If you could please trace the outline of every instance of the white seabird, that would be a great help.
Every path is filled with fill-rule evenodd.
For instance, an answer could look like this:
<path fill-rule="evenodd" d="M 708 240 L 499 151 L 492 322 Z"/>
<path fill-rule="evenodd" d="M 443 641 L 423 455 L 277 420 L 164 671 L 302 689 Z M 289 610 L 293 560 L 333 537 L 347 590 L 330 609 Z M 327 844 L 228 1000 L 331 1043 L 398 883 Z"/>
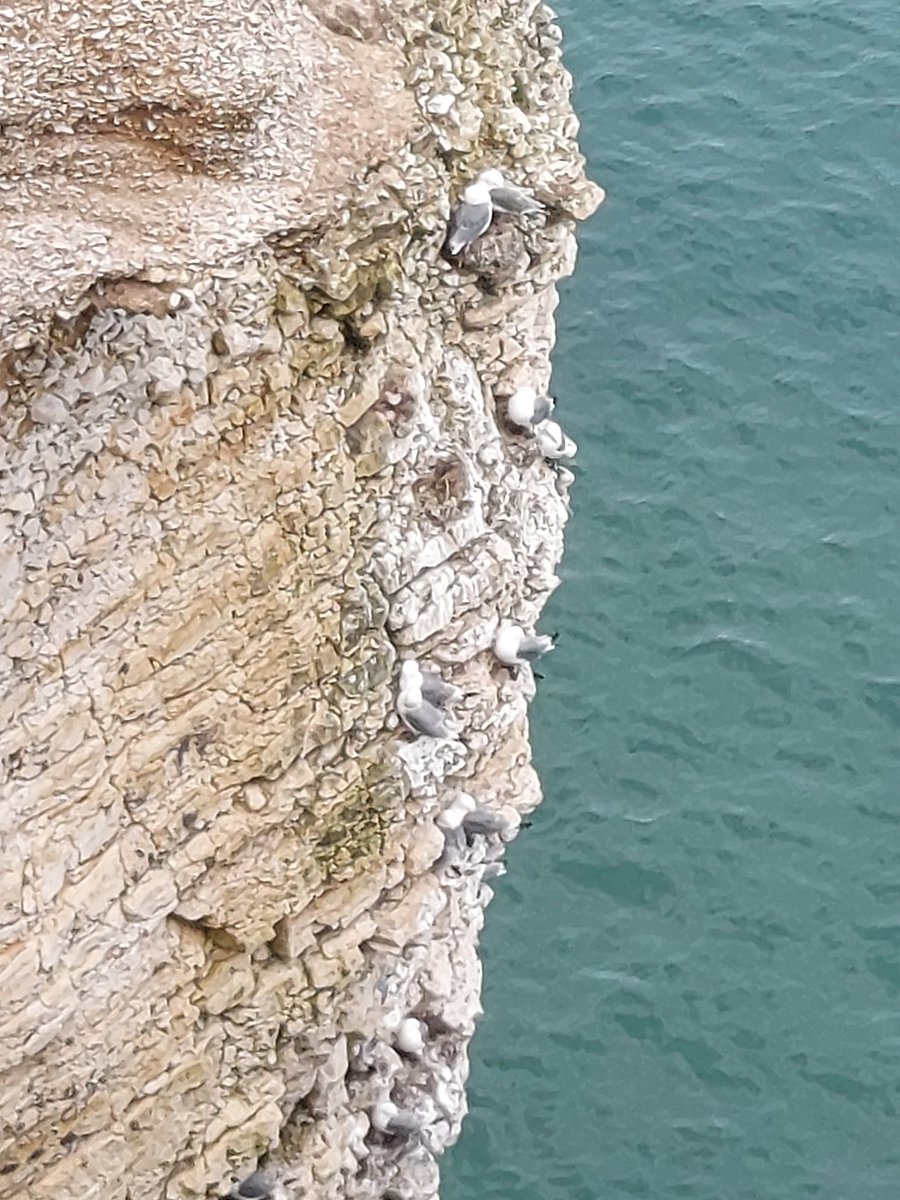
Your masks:
<path fill-rule="evenodd" d="M 527 385 L 517 389 L 509 398 L 507 404 L 507 415 L 510 422 L 524 429 L 532 430 L 535 425 L 546 420 L 553 410 L 555 402 L 549 395 L 539 395 L 533 387 Z"/>
<path fill-rule="evenodd" d="M 475 180 L 488 186 L 493 210 L 505 214 L 522 215 L 544 212 L 545 206 L 530 191 L 509 182 L 498 168 L 487 168 L 479 173 Z"/>
<path fill-rule="evenodd" d="M 507 666 L 514 667 L 533 663 L 545 654 L 553 650 L 555 645 L 555 636 L 541 635 L 527 635 L 520 625 L 510 623 L 501 626 L 495 637 L 493 648 L 495 656 Z"/>
<path fill-rule="evenodd" d="M 490 225 L 493 215 L 493 207 L 490 190 L 487 184 L 476 180 L 466 186 L 458 204 L 451 214 L 444 250 L 451 256 L 457 256 L 484 234 Z"/>
<path fill-rule="evenodd" d="M 396 709 L 404 726 L 414 734 L 434 738 L 449 738 L 455 736 L 455 732 L 448 723 L 444 712 L 423 697 L 422 673 L 416 660 L 409 659 L 402 664 L 400 675 L 400 684 L 396 704 Z"/>
<path fill-rule="evenodd" d="M 396 1104 L 389 1100 L 376 1104 L 371 1112 L 371 1123 L 374 1128 L 385 1134 L 396 1137 L 409 1137 L 421 1131 L 422 1121 L 410 1110 L 399 1109 Z"/>
<path fill-rule="evenodd" d="M 577 453 L 577 445 L 574 440 L 568 437 L 556 421 L 544 419 L 534 426 L 534 435 L 542 455 L 545 459 L 556 460 L 563 458 L 573 459 Z"/>

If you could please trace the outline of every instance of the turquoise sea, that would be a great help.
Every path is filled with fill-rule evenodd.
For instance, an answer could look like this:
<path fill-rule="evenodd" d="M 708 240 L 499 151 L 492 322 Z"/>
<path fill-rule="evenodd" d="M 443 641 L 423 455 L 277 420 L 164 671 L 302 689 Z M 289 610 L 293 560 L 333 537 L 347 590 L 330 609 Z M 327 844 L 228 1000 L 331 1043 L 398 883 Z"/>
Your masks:
<path fill-rule="evenodd" d="M 567 0 L 559 6 L 592 175 L 609 190 L 607 205 L 583 228 L 578 272 L 564 290 L 554 376 L 560 416 L 581 445 L 563 580 L 543 624 L 562 633 L 533 710 L 535 753 L 547 800 L 511 851 L 483 936 L 486 1013 L 473 1044 L 471 1111 L 462 1140 L 444 1162 L 444 1200 L 898 1200 L 900 1196 L 900 318 L 900 7 L 892 0 Z"/>

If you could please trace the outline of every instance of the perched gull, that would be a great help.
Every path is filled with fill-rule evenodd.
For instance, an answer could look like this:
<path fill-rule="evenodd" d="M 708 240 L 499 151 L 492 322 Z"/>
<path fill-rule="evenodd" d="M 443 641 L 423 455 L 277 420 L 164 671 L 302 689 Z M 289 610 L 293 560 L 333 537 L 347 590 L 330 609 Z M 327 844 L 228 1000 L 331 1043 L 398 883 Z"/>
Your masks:
<path fill-rule="evenodd" d="M 478 174 L 476 181 L 488 186 L 493 210 L 504 214 L 523 215 L 543 212 L 546 207 L 527 190 L 507 181 L 498 168 L 487 168 Z"/>
<path fill-rule="evenodd" d="M 573 459 L 577 453 L 577 446 L 573 439 L 569 438 L 564 432 L 558 423 L 552 420 L 541 420 L 534 428 L 534 434 L 542 455 L 545 459 L 556 460 L 563 458 Z"/>
<path fill-rule="evenodd" d="M 401 664 L 400 685 L 396 702 L 396 709 L 405 727 L 414 734 L 434 738 L 448 738 L 456 735 L 448 724 L 445 714 L 442 710 L 424 698 L 423 691 L 422 674 L 417 662 L 410 659 Z"/>
<path fill-rule="evenodd" d="M 548 395 L 538 395 L 535 389 L 529 386 L 523 386 L 518 389 L 509 398 L 507 405 L 507 415 L 510 422 L 522 428 L 532 430 L 535 425 L 546 420 L 554 409 L 554 400 Z"/>
<path fill-rule="evenodd" d="M 376 1130 L 393 1137 L 409 1137 L 419 1132 L 422 1124 L 417 1115 L 409 1110 L 399 1109 L 397 1105 L 388 1100 L 375 1105 L 371 1112 L 371 1124 Z"/>
<path fill-rule="evenodd" d="M 476 180 L 468 185 L 464 189 L 459 203 L 451 214 L 445 246 L 446 253 L 452 256 L 458 255 L 485 233 L 491 223 L 493 212 L 491 192 L 487 184 Z"/>
<path fill-rule="evenodd" d="M 497 632 L 493 646 L 496 657 L 507 666 L 514 667 L 532 663 L 547 653 L 554 649 L 556 637 L 544 635 L 527 635 L 520 625 L 512 624 L 504 624 Z"/>

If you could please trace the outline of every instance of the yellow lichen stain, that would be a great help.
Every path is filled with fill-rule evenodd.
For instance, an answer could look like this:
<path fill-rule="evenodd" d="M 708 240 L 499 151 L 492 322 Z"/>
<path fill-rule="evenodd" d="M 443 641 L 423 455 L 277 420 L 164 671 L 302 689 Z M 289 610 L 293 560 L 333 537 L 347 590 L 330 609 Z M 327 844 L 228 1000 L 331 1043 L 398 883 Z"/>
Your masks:
<path fill-rule="evenodd" d="M 359 873 L 369 864 L 378 861 L 382 856 L 387 832 L 396 818 L 401 796 L 400 782 L 378 777 L 384 773 L 379 764 L 371 767 L 363 779 L 347 790 L 342 803 L 324 818 L 319 817 L 317 824 L 320 834 L 312 849 L 313 858 L 329 882 L 344 881 Z"/>

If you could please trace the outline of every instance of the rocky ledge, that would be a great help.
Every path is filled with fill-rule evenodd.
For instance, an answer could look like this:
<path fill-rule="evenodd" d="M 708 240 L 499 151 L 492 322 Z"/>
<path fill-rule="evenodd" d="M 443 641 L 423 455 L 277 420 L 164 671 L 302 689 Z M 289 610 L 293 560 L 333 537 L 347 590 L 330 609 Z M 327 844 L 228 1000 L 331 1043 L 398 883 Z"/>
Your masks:
<path fill-rule="evenodd" d="M 489 651 L 500 620 L 532 626 L 556 581 L 570 481 L 504 420 L 504 400 L 519 385 L 547 386 L 557 281 L 574 264 L 574 224 L 603 197 L 584 177 L 552 13 L 534 0 L 235 0 L 231 3 L 28 0 L 4 12 L 0 40 L 0 670 L 2 686 L 0 835 L 0 1195 L 45 1200 L 185 1200 L 224 1195 L 259 1168 L 244 1192 L 314 1200 L 434 1197 L 439 1153 L 457 1137 L 465 1109 L 467 1046 L 479 1009 L 478 934 L 502 847 L 540 797 L 527 739 L 528 671 L 514 677 Z M 497 221 L 460 265 L 440 257 L 452 197 L 489 164 L 533 188 L 548 206 L 545 218 Z M 463 691 L 460 738 L 411 738 L 393 714 L 399 657 L 427 658 Z M 497 831 L 444 843 L 470 797 L 497 816 Z"/>

